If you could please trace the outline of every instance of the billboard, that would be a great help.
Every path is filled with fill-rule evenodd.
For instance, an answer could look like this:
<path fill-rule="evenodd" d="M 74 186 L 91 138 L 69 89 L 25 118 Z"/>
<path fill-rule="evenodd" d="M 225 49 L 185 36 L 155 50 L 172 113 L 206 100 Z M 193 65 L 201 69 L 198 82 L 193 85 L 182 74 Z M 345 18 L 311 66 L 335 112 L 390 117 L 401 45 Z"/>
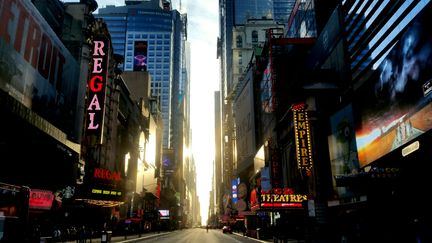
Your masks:
<path fill-rule="evenodd" d="M 238 92 L 238 96 L 235 101 L 234 105 L 234 109 L 236 126 L 236 141 L 238 164 L 238 171 L 242 171 L 249 166 L 254 163 L 253 159 L 256 153 L 255 134 L 254 110 L 254 106 L 253 104 L 254 100 L 253 95 L 252 72 L 248 72 L 244 80 L 244 84 Z"/>
<path fill-rule="evenodd" d="M 380 158 L 386 154 L 406 144 L 432 128 L 432 115 L 431 94 L 428 90 L 431 84 L 432 74 L 432 34 L 425 24 L 432 21 L 430 7 L 412 21 L 410 26 L 388 53 L 378 67 L 362 87 L 358 89 L 355 106 L 359 116 L 355 131 L 360 165 L 362 167 Z"/>
<path fill-rule="evenodd" d="M 134 62 L 133 71 L 147 71 L 147 50 L 148 48 L 147 41 L 135 41 L 134 44 Z"/>
<path fill-rule="evenodd" d="M 346 106 L 330 117 L 331 134 L 328 138 L 330 160 L 331 162 L 331 168 L 333 176 L 348 175 L 357 174 L 359 171 L 359 163 L 357 155 L 357 151 L 354 127 L 354 120 L 352 108 L 352 104 Z M 339 197 L 347 197 L 353 195 L 347 188 L 343 187 L 339 187 L 335 189 Z M 333 185 L 336 187 L 336 182 L 333 178 Z"/>
<path fill-rule="evenodd" d="M 273 104 L 274 97 L 272 91 L 273 91 L 272 80 L 272 72 L 270 60 L 269 59 L 269 63 L 267 65 L 266 69 L 264 70 L 262 79 L 260 83 L 260 87 L 261 101 L 262 111 L 266 113 L 270 113 L 274 111 L 274 102 Z"/>
<path fill-rule="evenodd" d="M 80 124 L 76 124 L 77 97 L 78 93 L 79 65 L 51 28 L 42 17 L 30 1 L 12 0 L 0 2 L 0 89 L 49 122 L 70 136 L 77 139 L 80 137 Z"/>

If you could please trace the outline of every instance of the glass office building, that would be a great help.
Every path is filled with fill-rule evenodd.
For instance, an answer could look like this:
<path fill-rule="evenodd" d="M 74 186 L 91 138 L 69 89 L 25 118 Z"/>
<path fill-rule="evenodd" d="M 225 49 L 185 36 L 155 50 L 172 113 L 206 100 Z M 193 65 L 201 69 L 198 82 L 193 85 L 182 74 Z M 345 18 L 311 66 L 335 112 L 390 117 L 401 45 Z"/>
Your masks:
<path fill-rule="evenodd" d="M 107 24 L 112 37 L 113 47 L 115 53 L 124 56 L 124 63 L 123 67 L 124 71 L 148 71 L 151 75 L 152 79 L 151 86 L 151 95 L 159 98 L 164 128 L 163 137 L 163 144 L 164 148 L 170 148 L 171 120 L 171 107 L 173 92 L 172 88 L 174 82 L 179 82 L 181 75 L 181 68 L 182 30 L 183 26 L 181 17 L 179 12 L 175 10 L 167 10 L 153 4 L 146 2 L 140 4 L 123 6 L 118 7 L 114 6 L 108 6 L 105 8 L 101 8 L 96 16 L 104 19 Z"/>
<path fill-rule="evenodd" d="M 234 3 L 234 25 L 240 25 L 245 24 L 247 20 L 252 18 L 259 19 L 264 18 L 273 19 L 273 0 L 235 0 Z"/>
<path fill-rule="evenodd" d="M 295 5 L 296 1 L 297 0 L 273 0 L 273 19 L 277 22 L 283 24 L 287 27 L 289 17 Z"/>

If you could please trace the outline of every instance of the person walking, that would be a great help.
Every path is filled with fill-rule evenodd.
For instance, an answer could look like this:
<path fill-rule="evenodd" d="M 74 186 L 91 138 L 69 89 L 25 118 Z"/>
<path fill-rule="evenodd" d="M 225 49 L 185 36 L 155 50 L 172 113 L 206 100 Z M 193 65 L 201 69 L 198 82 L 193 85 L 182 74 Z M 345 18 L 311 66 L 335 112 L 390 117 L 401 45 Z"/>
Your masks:
<path fill-rule="evenodd" d="M 81 243 L 86 243 L 86 232 L 84 224 L 80 229 L 78 233 L 78 242 Z"/>

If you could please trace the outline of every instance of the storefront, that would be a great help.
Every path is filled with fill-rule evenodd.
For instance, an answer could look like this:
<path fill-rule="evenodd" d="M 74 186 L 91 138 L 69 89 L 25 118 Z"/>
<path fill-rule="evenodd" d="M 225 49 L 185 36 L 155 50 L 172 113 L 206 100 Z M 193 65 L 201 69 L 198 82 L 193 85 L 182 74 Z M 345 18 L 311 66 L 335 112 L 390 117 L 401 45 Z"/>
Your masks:
<path fill-rule="evenodd" d="M 256 189 L 252 190 L 250 198 L 251 208 L 255 215 L 255 222 L 257 230 L 257 236 L 261 239 L 275 237 L 281 239 L 301 239 L 303 236 L 305 216 L 306 216 L 305 205 L 308 196 L 300 194 L 296 194 L 292 188 L 275 188 L 268 190 L 262 190 L 262 187 L 257 187 Z"/>

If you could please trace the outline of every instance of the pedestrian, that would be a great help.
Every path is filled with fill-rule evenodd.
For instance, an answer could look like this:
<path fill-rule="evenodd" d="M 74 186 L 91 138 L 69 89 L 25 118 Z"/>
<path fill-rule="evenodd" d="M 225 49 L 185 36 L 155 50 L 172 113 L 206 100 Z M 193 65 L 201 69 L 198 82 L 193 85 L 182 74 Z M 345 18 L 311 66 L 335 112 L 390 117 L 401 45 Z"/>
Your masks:
<path fill-rule="evenodd" d="M 208 233 L 209 226 L 210 225 L 206 225 L 206 230 Z"/>
<path fill-rule="evenodd" d="M 78 233 L 79 234 L 78 237 L 78 242 L 81 243 L 86 243 L 86 232 L 84 224 L 80 229 Z"/>

